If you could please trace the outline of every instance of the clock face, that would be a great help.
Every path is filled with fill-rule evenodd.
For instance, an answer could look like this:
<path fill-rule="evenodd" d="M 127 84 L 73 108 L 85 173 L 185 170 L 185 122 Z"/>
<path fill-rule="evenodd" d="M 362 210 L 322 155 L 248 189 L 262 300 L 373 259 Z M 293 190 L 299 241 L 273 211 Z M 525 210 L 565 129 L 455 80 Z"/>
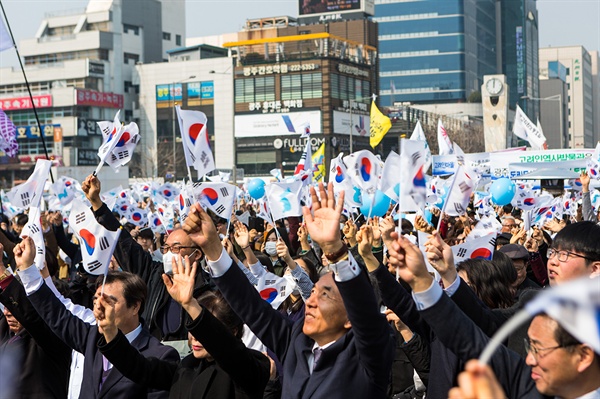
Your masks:
<path fill-rule="evenodd" d="M 502 82 L 498 79 L 497 78 L 493 78 L 489 80 L 488 80 L 486 84 L 486 88 L 488 92 L 492 95 L 496 95 L 500 93 L 502 90 L 503 86 Z"/>

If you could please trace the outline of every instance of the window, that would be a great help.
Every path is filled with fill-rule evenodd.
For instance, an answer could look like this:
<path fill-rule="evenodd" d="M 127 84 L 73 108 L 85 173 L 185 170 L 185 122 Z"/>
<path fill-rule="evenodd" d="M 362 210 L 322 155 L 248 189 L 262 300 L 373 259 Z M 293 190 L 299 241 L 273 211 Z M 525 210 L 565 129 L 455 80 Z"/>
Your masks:
<path fill-rule="evenodd" d="M 334 98 L 344 100 L 355 100 L 361 102 L 369 100 L 371 95 L 370 88 L 370 81 L 358 79 L 342 75 L 332 74 L 331 77 L 331 97 Z"/>
<path fill-rule="evenodd" d="M 134 62 L 135 63 L 139 62 L 139 55 L 131 53 L 124 53 L 124 61 L 125 63 L 129 63 L 130 60 Z"/>
<path fill-rule="evenodd" d="M 127 24 L 123 24 L 123 29 L 124 33 L 127 33 L 132 32 L 134 35 L 139 36 L 139 27 L 134 25 Z"/>
<path fill-rule="evenodd" d="M 258 78 L 237 79 L 235 82 L 235 103 L 246 103 L 264 101 L 271 101 L 275 100 L 275 81 L 274 77 L 262 77 Z"/>
<path fill-rule="evenodd" d="M 170 41 L 171 39 L 171 34 L 167 32 L 164 32 L 162 33 L 163 39 L 164 40 Z"/>
<path fill-rule="evenodd" d="M 305 74 L 281 76 L 281 100 L 321 98 L 322 96 L 322 73 L 313 73 L 311 74 Z"/>
<path fill-rule="evenodd" d="M 182 38 L 180 34 L 179 36 L 177 33 L 176 38 L 176 44 L 177 46 L 181 46 L 182 42 Z"/>

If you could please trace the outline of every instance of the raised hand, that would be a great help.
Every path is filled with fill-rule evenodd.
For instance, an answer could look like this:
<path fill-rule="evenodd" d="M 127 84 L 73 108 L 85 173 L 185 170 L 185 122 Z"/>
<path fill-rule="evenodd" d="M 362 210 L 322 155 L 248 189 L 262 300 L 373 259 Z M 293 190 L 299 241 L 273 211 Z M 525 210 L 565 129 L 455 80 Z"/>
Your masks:
<path fill-rule="evenodd" d="M 363 225 L 360 229 L 356 235 L 356 239 L 358 243 L 358 251 L 362 258 L 366 257 L 373 256 L 372 251 L 373 244 L 374 240 L 373 236 L 373 227 L 369 225 Z"/>
<path fill-rule="evenodd" d="M 320 199 L 318 198 L 314 187 L 310 187 L 312 203 L 312 211 L 307 207 L 303 207 L 303 214 L 308 232 L 313 240 L 320 246 L 324 253 L 334 253 L 340 249 L 343 245 L 340 232 L 340 219 L 343 207 L 344 191 L 341 192 L 337 206 L 334 195 L 333 184 L 329 183 L 326 191 L 323 183 L 319 183 L 319 187 Z"/>
<path fill-rule="evenodd" d="M 350 217 L 344 224 L 342 231 L 343 232 L 346 239 L 351 247 L 353 247 L 358 244 L 357 243 L 356 237 L 357 231 L 357 227 L 353 220 Z"/>
<path fill-rule="evenodd" d="M 438 231 L 434 231 L 425 244 L 426 254 L 427 258 L 430 263 L 439 273 L 446 287 L 455 281 L 457 274 L 454 262 L 452 249 L 448 244 L 443 241 Z"/>
<path fill-rule="evenodd" d="M 403 280 L 409 284 L 414 292 L 421 292 L 427 290 L 431 285 L 433 279 L 428 271 L 422 254 L 420 250 L 406 238 L 395 232 L 391 234 L 394 241 L 388 249 L 389 263 L 396 268 L 397 273 Z"/>
<path fill-rule="evenodd" d="M 60 211 L 55 211 L 57 212 L 48 213 L 47 215 L 47 219 L 49 223 L 55 226 L 61 226 L 63 223 L 63 219 L 62 215 Z"/>
<path fill-rule="evenodd" d="M 197 264 L 195 261 L 191 266 L 188 255 L 183 260 L 181 255 L 176 255 L 173 267 L 173 273 L 171 278 L 166 274 L 162 274 L 163 281 L 170 296 L 183 307 L 187 306 L 192 302 L 196 302 L 193 296 L 193 293 L 197 268 Z"/>
<path fill-rule="evenodd" d="M 282 259 L 287 263 L 293 262 L 293 260 L 289 252 L 289 250 L 282 238 L 278 238 L 276 245 L 276 248 L 278 257 Z"/>
<path fill-rule="evenodd" d="M 470 360 L 465 367 L 465 371 L 459 374 L 458 379 L 458 387 L 452 388 L 448 394 L 448 399 L 483 399 L 494 398 L 498 399 L 507 398 L 503 390 L 490 366 L 480 363 L 476 360 Z"/>
<path fill-rule="evenodd" d="M 244 224 L 237 220 L 234 224 L 234 236 L 235 240 L 239 246 L 243 249 L 249 246 L 250 239 L 250 235 L 247 228 Z"/>
<path fill-rule="evenodd" d="M 511 236 L 510 243 L 513 244 L 522 244 L 524 240 L 526 235 L 526 230 L 525 232 L 524 228 L 520 228 Z"/>
<path fill-rule="evenodd" d="M 94 211 L 98 210 L 103 204 L 100 195 L 101 187 L 101 183 L 97 176 L 89 175 L 82 184 L 82 189 L 87 198 L 90 202 Z"/>
<path fill-rule="evenodd" d="M 201 206 L 197 203 L 192 205 L 189 213 L 182 227 L 196 245 L 200 246 L 207 259 L 211 261 L 215 261 L 219 259 L 223 248 L 215 226 L 211 218 Z"/>
<path fill-rule="evenodd" d="M 585 172 L 587 171 L 582 171 L 579 178 L 581 183 L 582 183 L 582 192 L 587 193 L 585 192 L 589 192 L 590 178 L 590 176 Z"/>
<path fill-rule="evenodd" d="M 104 294 L 96 298 L 93 311 L 96 319 L 99 332 L 104 335 L 106 341 L 110 342 L 118 335 L 118 328 L 116 324 L 115 309 L 115 301 L 108 296 Z"/>
<path fill-rule="evenodd" d="M 381 237 L 384 243 L 387 247 L 393 240 L 391 234 L 396 230 L 396 226 L 391 216 L 379 219 L 379 229 L 381 233 Z"/>
<path fill-rule="evenodd" d="M 380 223 L 380 219 L 379 217 L 375 217 L 368 223 L 372 226 L 373 238 L 373 246 L 378 247 L 382 246 L 381 239 Z"/>
<path fill-rule="evenodd" d="M 13 251 L 16 265 L 19 270 L 23 270 L 26 269 L 32 265 L 34 261 L 36 252 L 36 248 L 32 238 L 30 237 L 24 236 L 22 241 L 20 243 L 16 244 Z"/>

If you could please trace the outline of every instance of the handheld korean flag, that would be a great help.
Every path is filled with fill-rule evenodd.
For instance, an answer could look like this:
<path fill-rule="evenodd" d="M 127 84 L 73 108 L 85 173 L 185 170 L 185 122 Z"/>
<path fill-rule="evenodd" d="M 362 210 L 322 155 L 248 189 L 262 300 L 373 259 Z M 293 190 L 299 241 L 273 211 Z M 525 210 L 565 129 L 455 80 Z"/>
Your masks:
<path fill-rule="evenodd" d="M 158 193 L 162 198 L 168 202 L 170 202 L 174 200 L 178 195 L 180 191 L 179 187 L 171 183 L 165 183 L 158 188 Z"/>
<path fill-rule="evenodd" d="M 192 204 L 193 196 L 193 188 L 188 186 L 183 186 L 177 198 L 177 204 L 179 213 L 180 223 L 183 224 L 189 213 Z"/>
<path fill-rule="evenodd" d="M 477 183 L 477 176 L 475 176 L 474 172 L 469 170 L 464 165 L 460 165 L 456 171 L 445 202 L 442 212 L 443 212 L 451 216 L 459 216 L 465 213 L 469 203 L 471 194 Z"/>
<path fill-rule="evenodd" d="M 264 220 L 269 224 L 273 224 L 273 220 L 270 209 L 268 205 L 268 201 L 265 199 L 259 199 L 258 201 L 257 199 L 258 211 L 257 216 Z"/>
<path fill-rule="evenodd" d="M 297 165 L 294 172 L 294 176 L 301 176 L 302 181 L 306 181 L 309 184 L 312 180 L 312 153 L 310 141 L 308 139 L 305 148 L 305 150 L 302 155 L 300 160 Z"/>
<path fill-rule="evenodd" d="M 115 116 L 113 123 L 110 126 L 110 122 L 97 122 L 102 131 L 104 140 L 105 140 L 98 150 L 98 154 L 100 161 L 96 169 L 93 174 L 96 176 L 100 171 L 105 161 L 107 161 L 120 140 L 123 129 L 119 120 L 119 115 L 120 111 L 118 111 Z"/>
<path fill-rule="evenodd" d="M 542 291 L 532 300 L 526 304 L 525 308 L 517 313 L 496 332 L 480 356 L 480 361 L 485 364 L 489 361 L 497 347 L 515 330 L 533 316 L 544 312 L 553 319 L 578 340 L 592 347 L 596 353 L 600 353 L 600 297 L 599 293 L 600 279 L 586 276 Z"/>
<path fill-rule="evenodd" d="M 281 304 L 292 292 L 296 285 L 291 281 L 285 278 L 280 277 L 270 272 L 266 272 L 259 276 L 255 287 L 258 291 L 262 299 L 269 303 L 276 310 Z"/>
<path fill-rule="evenodd" d="M 207 182 L 199 185 L 194 188 L 194 196 L 203 207 L 211 210 L 218 216 L 230 221 L 236 195 L 236 187 L 227 183 L 217 183 Z"/>
<path fill-rule="evenodd" d="M 496 239 L 496 233 L 492 233 L 485 236 L 468 241 L 464 243 L 458 244 L 451 247 L 455 262 L 458 263 L 467 259 L 471 259 L 482 258 L 487 260 L 491 260 L 495 249 Z"/>
<path fill-rule="evenodd" d="M 410 140 L 419 140 L 425 142 L 425 158 L 424 171 L 427 171 L 431 165 L 432 161 L 432 155 L 425 135 L 419 120 L 418 120 L 416 125 L 411 135 Z"/>
<path fill-rule="evenodd" d="M 454 147 L 452 142 L 449 137 L 445 128 L 442 123 L 441 119 L 438 120 L 437 139 L 438 139 L 439 155 L 449 155 L 454 154 Z"/>
<path fill-rule="evenodd" d="M 119 167 L 128 163 L 131 159 L 138 142 L 140 141 L 139 128 L 135 122 L 131 122 L 126 126 L 122 127 L 120 135 L 112 151 L 106 156 L 105 161 L 113 170 L 118 171 Z"/>
<path fill-rule="evenodd" d="M 345 208 L 359 207 L 362 202 L 361 193 L 359 189 L 354 187 L 352 180 L 348 173 L 346 166 L 342 159 L 344 153 L 340 153 L 337 157 L 331 160 L 330 165 L 329 181 L 333 184 L 335 194 L 338 195 L 341 191 L 345 192 L 344 200 Z"/>
<path fill-rule="evenodd" d="M 298 181 L 289 183 L 281 182 L 274 182 L 266 186 L 266 192 L 273 220 L 277 220 L 292 216 L 301 216 L 302 212 L 300 204 L 300 199 L 302 186 L 302 182 Z"/>
<path fill-rule="evenodd" d="M 181 110 L 178 105 L 176 108 L 183 142 L 186 161 L 188 168 L 192 166 L 198 171 L 198 175 L 202 176 L 207 174 L 215 169 L 214 158 L 209 144 L 207 128 L 207 118 L 205 114 L 199 111 Z"/>
<path fill-rule="evenodd" d="M 113 231 L 109 231 L 97 222 L 91 210 L 78 200 L 74 200 L 69 218 L 69 224 L 78 236 L 80 241 L 83 264 L 86 271 L 91 274 L 96 275 L 106 275 L 111 258 L 118 241 L 121 230 Z"/>
<path fill-rule="evenodd" d="M 42 270 L 45 266 L 45 244 L 40 219 L 40 208 L 32 206 L 29 210 L 28 221 L 26 225 L 24 226 L 20 236 L 22 238 L 26 236 L 31 237 L 35 245 L 36 251 L 34 261 L 34 263 L 39 270 Z"/>
<path fill-rule="evenodd" d="M 397 202 L 399 201 L 400 188 L 401 166 L 401 157 L 393 151 L 391 151 L 385 161 L 382 174 L 380 186 L 381 191 L 390 198 Z"/>
<path fill-rule="evenodd" d="M 423 210 L 426 204 L 427 192 L 427 186 L 425 176 L 426 149 L 423 141 L 401 139 L 402 148 L 400 157 L 401 159 L 400 188 L 400 208 L 403 212 Z"/>
<path fill-rule="evenodd" d="M 148 223 L 148 218 L 147 211 L 134 205 L 131 205 L 128 210 L 127 216 L 128 221 L 135 225 L 139 227 L 145 227 Z"/>
<path fill-rule="evenodd" d="M 38 207 L 42 198 L 44 187 L 48 177 L 51 165 L 51 161 L 48 160 L 38 159 L 34 171 L 25 183 L 17 186 L 10 190 L 7 195 L 12 205 L 21 208 Z"/>
<path fill-rule="evenodd" d="M 151 229 L 155 234 L 158 233 L 158 234 L 167 233 L 167 232 L 158 213 L 159 212 L 149 212 L 148 217 L 148 224 Z"/>
<path fill-rule="evenodd" d="M 379 176 L 381 172 L 380 165 L 380 161 L 376 158 L 374 154 L 367 150 L 362 150 L 342 158 L 347 167 L 347 171 L 352 180 L 355 185 L 364 190 L 370 195 L 374 195 L 379 183 Z"/>

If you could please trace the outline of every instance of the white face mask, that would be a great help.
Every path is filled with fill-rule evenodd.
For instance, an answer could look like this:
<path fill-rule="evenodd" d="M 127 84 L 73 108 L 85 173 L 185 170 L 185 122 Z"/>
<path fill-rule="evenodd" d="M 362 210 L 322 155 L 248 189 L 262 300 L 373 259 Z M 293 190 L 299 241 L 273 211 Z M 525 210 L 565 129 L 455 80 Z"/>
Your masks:
<path fill-rule="evenodd" d="M 267 241 L 265 245 L 265 251 L 268 255 L 273 256 L 277 255 L 276 242 L 271 241 Z"/>
<path fill-rule="evenodd" d="M 173 264 L 175 261 L 175 256 L 170 250 L 162 255 L 163 263 L 164 273 L 169 274 L 171 275 L 173 270 Z"/>

